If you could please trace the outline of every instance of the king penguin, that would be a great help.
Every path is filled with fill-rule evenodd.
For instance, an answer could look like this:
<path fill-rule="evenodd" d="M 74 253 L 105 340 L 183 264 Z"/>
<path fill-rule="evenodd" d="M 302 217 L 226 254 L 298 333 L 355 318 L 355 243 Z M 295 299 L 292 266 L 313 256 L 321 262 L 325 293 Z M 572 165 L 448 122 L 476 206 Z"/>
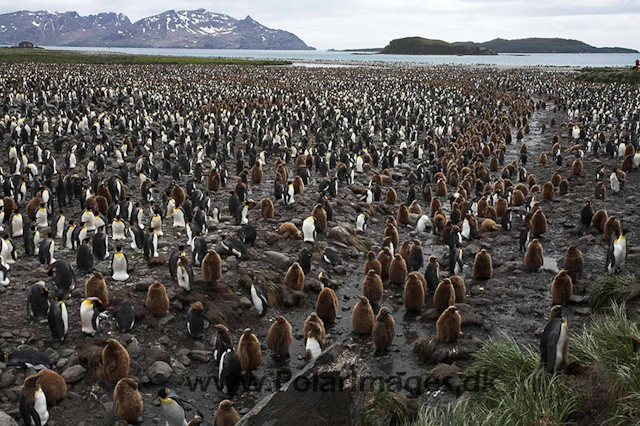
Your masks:
<path fill-rule="evenodd" d="M 251 296 L 253 304 L 260 316 L 265 316 L 267 312 L 268 308 L 268 299 L 267 288 L 263 284 L 259 283 L 256 277 L 254 275 L 253 281 L 251 285 Z"/>
<path fill-rule="evenodd" d="M 191 290 L 191 286 L 194 280 L 194 276 L 193 271 L 189 263 L 189 259 L 184 255 L 179 257 L 176 267 L 176 274 L 178 285 L 187 292 Z"/>
<path fill-rule="evenodd" d="M 123 221 L 121 220 L 119 216 L 115 216 L 117 217 L 112 221 L 111 225 L 112 229 L 112 239 L 115 241 L 122 240 L 126 239 L 125 232 L 125 225 Z"/>
<path fill-rule="evenodd" d="M 551 373 L 561 370 L 568 365 L 568 337 L 567 320 L 562 315 L 560 306 L 553 306 L 551 313 L 551 318 L 545 327 L 541 336 L 540 346 L 541 360 L 542 365 L 547 372 Z"/>
<path fill-rule="evenodd" d="M 115 317 L 118 328 L 121 332 L 125 332 L 130 331 L 133 327 L 135 323 L 136 318 L 135 314 L 135 310 L 132 304 L 128 303 L 123 303 L 116 314 Z"/>
<path fill-rule="evenodd" d="M 117 281 L 125 281 L 129 279 L 128 268 L 128 260 L 126 256 L 122 251 L 122 247 L 118 246 L 113 256 L 112 261 L 112 278 Z"/>
<path fill-rule="evenodd" d="M 45 272 L 54 279 L 57 291 L 57 295 L 61 298 L 72 292 L 76 286 L 76 278 L 73 269 L 68 261 L 64 260 L 58 260 L 48 266 Z"/>
<path fill-rule="evenodd" d="M 80 314 L 82 326 L 82 332 L 87 335 L 94 336 L 99 332 L 99 321 L 100 309 L 103 303 L 96 297 L 90 297 L 81 302 Z"/>
<path fill-rule="evenodd" d="M 89 273 L 93 271 L 94 263 L 92 248 L 88 243 L 90 238 L 85 238 L 82 242 L 78 248 L 77 255 L 77 267 L 80 273 L 83 274 Z"/>
<path fill-rule="evenodd" d="M 202 419 L 202 415 L 193 405 L 182 399 L 174 392 L 167 388 L 163 388 L 158 391 L 157 398 L 160 399 L 164 417 L 166 422 L 166 426 L 188 426 L 188 423 L 185 417 L 185 406 L 189 406 L 195 410 Z"/>
<path fill-rule="evenodd" d="M 29 287 L 29 290 L 27 304 L 27 316 L 32 317 L 37 320 L 42 320 L 47 319 L 50 307 L 48 296 L 48 289 L 43 281 L 39 281 Z"/>
<path fill-rule="evenodd" d="M 317 234 L 316 227 L 316 218 L 313 216 L 308 216 L 304 221 L 302 225 L 302 230 L 304 242 L 308 242 L 313 243 Z"/>
<path fill-rule="evenodd" d="M 47 401 L 46 396 L 42 388 L 37 382 L 40 377 L 33 375 L 26 378 L 20 391 L 19 404 L 19 411 L 26 426 L 43 426 L 47 424 L 50 416 L 47 407 Z"/>
<path fill-rule="evenodd" d="M 98 260 L 106 260 L 109 256 L 108 248 L 109 246 L 108 239 L 108 235 L 105 231 L 104 226 L 98 228 L 98 229 L 93 238 L 93 253 L 94 257 Z"/>
<path fill-rule="evenodd" d="M 68 314 L 65 302 L 56 297 L 55 297 L 50 306 L 48 314 L 48 323 L 53 339 L 59 341 L 63 341 L 68 330 Z"/>
<path fill-rule="evenodd" d="M 193 337 L 197 339 L 201 339 L 204 335 L 204 330 L 205 326 L 204 319 L 204 308 L 201 302 L 197 301 L 192 303 L 187 313 L 187 330 L 189 334 Z"/>

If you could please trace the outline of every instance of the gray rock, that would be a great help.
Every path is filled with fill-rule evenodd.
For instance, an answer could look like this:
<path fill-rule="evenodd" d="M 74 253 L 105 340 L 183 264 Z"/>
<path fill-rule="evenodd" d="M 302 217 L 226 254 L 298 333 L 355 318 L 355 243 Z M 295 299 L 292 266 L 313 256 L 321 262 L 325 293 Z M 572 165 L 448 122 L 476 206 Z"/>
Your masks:
<path fill-rule="evenodd" d="M 155 384 L 163 384 L 167 382 L 170 378 L 173 372 L 171 366 L 165 362 L 161 361 L 156 361 L 148 368 L 147 374 L 150 380 Z"/>
<path fill-rule="evenodd" d="M 67 383 L 73 384 L 81 380 L 86 375 L 86 370 L 83 366 L 79 365 L 75 365 L 68 368 L 62 373 L 62 377 L 64 378 Z"/>
<path fill-rule="evenodd" d="M 13 418 L 3 411 L 0 411 L 0 426 L 18 426 L 18 424 Z"/>
<path fill-rule="evenodd" d="M 129 353 L 132 358 L 137 358 L 141 355 L 142 349 L 138 341 L 135 337 L 133 337 L 127 348 Z"/>
<path fill-rule="evenodd" d="M 284 270 L 288 269 L 292 262 L 288 256 L 282 253 L 273 251 L 265 251 L 264 254 L 267 262 L 270 263 L 279 269 Z"/>
<path fill-rule="evenodd" d="M 198 361 L 205 363 L 209 362 L 213 353 L 212 351 L 198 350 L 192 350 L 190 354 L 191 358 Z"/>
<path fill-rule="evenodd" d="M 244 310 L 250 309 L 252 306 L 252 302 L 246 297 L 244 296 L 240 298 L 239 303 L 239 307 Z"/>

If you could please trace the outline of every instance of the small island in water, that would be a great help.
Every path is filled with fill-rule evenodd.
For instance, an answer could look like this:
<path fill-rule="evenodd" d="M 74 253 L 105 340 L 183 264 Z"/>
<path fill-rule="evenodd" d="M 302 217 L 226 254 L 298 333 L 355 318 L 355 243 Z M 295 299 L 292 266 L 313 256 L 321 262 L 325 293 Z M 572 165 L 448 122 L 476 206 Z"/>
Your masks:
<path fill-rule="evenodd" d="M 459 44 L 449 43 L 442 40 L 428 39 L 420 37 L 408 37 L 393 40 L 379 53 L 384 54 L 419 55 L 497 55 L 498 53 L 490 49 L 476 46 L 470 46 Z"/>

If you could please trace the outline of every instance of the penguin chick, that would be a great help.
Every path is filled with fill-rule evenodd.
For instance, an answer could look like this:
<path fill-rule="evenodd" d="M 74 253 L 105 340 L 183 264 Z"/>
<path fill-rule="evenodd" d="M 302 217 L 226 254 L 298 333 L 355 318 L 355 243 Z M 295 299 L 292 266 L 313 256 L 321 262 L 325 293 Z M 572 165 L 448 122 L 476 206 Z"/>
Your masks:
<path fill-rule="evenodd" d="M 49 369 L 45 369 L 38 372 L 36 376 L 37 378 L 37 384 L 40 385 L 45 394 L 48 405 L 53 405 L 64 399 L 67 394 L 67 385 L 65 379 L 59 374 Z"/>
<path fill-rule="evenodd" d="M 205 283 L 211 284 L 217 281 L 222 275 L 221 258 L 215 250 L 211 249 L 205 256 L 202 262 L 202 272 Z"/>
<path fill-rule="evenodd" d="M 377 303 L 381 301 L 383 297 L 383 284 L 382 280 L 375 270 L 370 269 L 364 279 L 362 285 L 362 292 L 364 296 L 368 299 L 370 303 Z"/>
<path fill-rule="evenodd" d="M 524 259 L 525 269 L 531 272 L 536 271 L 543 265 L 543 250 L 542 246 L 538 240 L 534 238 L 529 244 L 527 248 Z"/>
<path fill-rule="evenodd" d="M 289 349 L 292 342 L 292 328 L 289 322 L 285 318 L 284 316 L 278 316 L 269 329 L 267 336 L 267 348 L 272 351 L 276 357 L 289 357 Z"/>
<path fill-rule="evenodd" d="M 281 224 L 279 228 L 279 237 L 282 239 L 291 239 L 302 240 L 303 238 L 302 234 L 294 224 L 289 222 L 284 222 L 286 223 Z"/>
<path fill-rule="evenodd" d="M 289 268 L 285 276 L 284 281 L 284 285 L 294 290 L 301 291 L 304 289 L 305 275 L 302 269 L 298 263 L 294 262 Z"/>
<path fill-rule="evenodd" d="M 485 250 L 487 249 L 483 249 L 476 254 L 473 267 L 473 275 L 474 279 L 479 280 L 487 280 L 491 278 L 493 273 L 492 262 L 490 254 Z"/>
<path fill-rule="evenodd" d="M 608 219 L 607 211 L 602 209 L 597 211 L 596 212 L 593 217 L 592 223 L 592 227 L 601 233 L 604 231 L 604 226 Z"/>
<path fill-rule="evenodd" d="M 121 420 L 127 422 L 134 422 L 142 415 L 143 409 L 143 399 L 138 389 L 138 385 L 134 380 L 127 378 L 121 378 L 116 385 L 113 394 L 113 407 L 115 416 L 117 420 Z"/>
<path fill-rule="evenodd" d="M 359 300 L 353 308 L 351 319 L 353 332 L 357 334 L 367 335 L 371 333 L 375 320 L 375 316 L 368 298 L 363 295 L 358 295 Z"/>
<path fill-rule="evenodd" d="M 85 298 L 97 297 L 102 303 L 102 306 L 106 308 L 110 306 L 109 303 L 109 297 L 106 282 L 102 274 L 98 271 L 94 271 L 94 275 L 87 280 L 85 284 Z"/>
<path fill-rule="evenodd" d="M 307 339 L 309 334 L 313 327 L 316 327 L 315 333 L 319 344 L 324 347 L 326 339 L 326 332 L 325 328 L 324 323 L 320 317 L 318 316 L 316 312 L 312 312 L 306 319 L 304 325 L 304 332 L 305 340 Z"/>
<path fill-rule="evenodd" d="M 455 303 L 461 303 L 465 301 L 466 295 L 466 288 L 465 284 L 464 279 L 459 276 L 452 276 L 449 278 L 454 288 L 455 292 Z"/>
<path fill-rule="evenodd" d="M 105 378 L 112 383 L 116 383 L 120 380 L 127 377 L 129 373 L 130 361 L 130 357 L 126 349 L 115 339 L 109 339 L 102 352 L 102 370 Z"/>
<path fill-rule="evenodd" d="M 262 354 L 259 341 L 250 328 L 246 328 L 240 338 L 238 345 L 238 357 L 239 357 L 242 369 L 247 372 L 251 372 L 259 367 L 262 362 Z"/>
<path fill-rule="evenodd" d="M 420 311 L 420 310 L 424 304 L 425 299 L 424 286 L 422 281 L 419 277 L 417 272 L 411 272 L 406 279 L 402 296 L 404 307 L 409 311 Z"/>
<path fill-rule="evenodd" d="M 381 307 L 375 321 L 372 330 L 372 341 L 377 350 L 387 350 L 391 345 L 395 335 L 395 322 L 388 308 L 386 307 Z"/>
<path fill-rule="evenodd" d="M 433 300 L 433 305 L 437 310 L 442 311 L 446 310 L 447 308 L 455 303 L 455 290 L 452 283 L 450 279 L 446 278 L 440 282 L 434 293 Z"/>
<path fill-rule="evenodd" d="M 315 312 L 322 319 L 324 323 L 330 324 L 334 322 L 336 318 L 338 309 L 338 302 L 337 297 L 335 293 L 332 288 L 325 287 L 320 293 L 317 299 Z"/>
<path fill-rule="evenodd" d="M 168 311 L 169 307 L 169 299 L 167 295 L 165 286 L 157 281 L 156 281 L 149 287 L 145 305 L 153 315 L 157 317 L 165 315 Z"/>
<path fill-rule="evenodd" d="M 235 426 L 239 422 L 240 418 L 239 414 L 234 407 L 234 402 L 226 399 L 221 401 L 218 407 L 216 414 L 215 422 L 215 426 Z"/>
<path fill-rule="evenodd" d="M 367 256 L 367 260 L 365 263 L 364 273 L 366 274 L 372 269 L 379 275 L 381 275 L 382 271 L 382 266 L 380 262 L 376 259 L 376 254 L 372 251 L 368 251 Z"/>
<path fill-rule="evenodd" d="M 570 301 L 573 294 L 573 285 L 571 277 L 568 275 L 567 271 L 563 269 L 555 276 L 551 286 L 552 302 L 553 305 L 565 305 Z"/>
<path fill-rule="evenodd" d="M 571 244 L 567 249 L 565 256 L 563 269 L 565 269 L 571 278 L 574 283 L 582 277 L 584 271 L 585 263 L 581 250 L 575 244 Z"/>
<path fill-rule="evenodd" d="M 437 336 L 439 341 L 445 343 L 449 343 L 454 341 L 461 337 L 461 326 L 462 322 L 461 317 L 455 305 L 450 306 L 441 314 L 436 323 Z"/>
<path fill-rule="evenodd" d="M 389 269 L 389 283 L 392 284 L 399 285 L 403 284 L 406 278 L 407 274 L 407 266 L 405 261 L 400 254 L 396 254 L 390 264 Z"/>
<path fill-rule="evenodd" d="M 265 219 L 270 219 L 274 217 L 274 206 L 272 201 L 268 198 L 264 198 L 260 201 L 261 217 Z"/>

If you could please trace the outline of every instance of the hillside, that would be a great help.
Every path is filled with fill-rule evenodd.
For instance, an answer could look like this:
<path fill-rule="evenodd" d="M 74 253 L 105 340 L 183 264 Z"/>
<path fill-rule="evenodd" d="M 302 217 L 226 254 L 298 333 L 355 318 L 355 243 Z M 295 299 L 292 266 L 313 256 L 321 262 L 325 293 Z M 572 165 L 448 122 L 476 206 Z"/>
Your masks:
<path fill-rule="evenodd" d="M 498 38 L 487 42 L 479 43 L 469 42 L 453 43 L 457 45 L 486 48 L 501 53 L 637 53 L 637 50 L 617 47 L 604 47 L 598 48 L 577 40 L 557 38 L 530 38 L 509 40 Z"/>
<path fill-rule="evenodd" d="M 462 45 L 463 44 L 454 44 L 439 40 L 428 39 L 420 37 L 407 37 L 393 40 L 379 53 L 384 54 L 426 55 L 496 55 L 496 52 L 483 47 Z"/>
<path fill-rule="evenodd" d="M 19 11 L 0 15 L 0 44 L 15 45 L 23 41 L 30 41 L 37 45 L 57 46 L 175 48 L 244 49 L 288 50 L 313 50 L 292 33 L 263 26 L 249 16 L 241 21 L 227 15 L 214 13 L 199 9 L 188 11 L 178 11 L 170 10 L 132 23 L 125 14 L 103 13 L 95 15 L 82 16 L 75 12 Z"/>

